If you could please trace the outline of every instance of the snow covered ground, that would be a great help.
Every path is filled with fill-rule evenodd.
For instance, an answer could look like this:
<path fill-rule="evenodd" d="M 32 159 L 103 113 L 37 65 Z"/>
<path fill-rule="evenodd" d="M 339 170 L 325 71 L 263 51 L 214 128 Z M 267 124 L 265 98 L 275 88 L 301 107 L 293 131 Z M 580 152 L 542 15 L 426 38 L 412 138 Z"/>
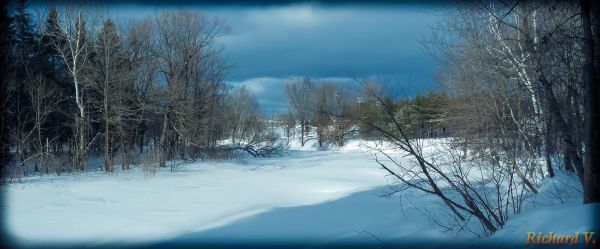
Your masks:
<path fill-rule="evenodd" d="M 4 186 L 4 215 L 5 229 L 17 244 L 26 246 L 45 245 L 84 244 L 89 245 L 157 243 L 172 242 L 178 243 L 261 242 L 265 241 L 285 243 L 294 242 L 316 244 L 359 242 L 378 244 L 412 241 L 427 243 L 456 242 L 456 238 L 434 225 L 423 211 L 434 212 L 444 209 L 440 201 L 432 196 L 425 196 L 415 191 L 404 191 L 401 198 L 396 195 L 385 197 L 391 190 L 385 172 L 366 156 L 360 146 L 361 141 L 352 141 L 346 147 L 322 151 L 316 150 L 313 143 L 301 148 L 292 141 L 288 156 L 263 159 L 250 158 L 237 161 L 192 163 L 179 166 L 176 172 L 169 172 L 168 168 L 159 170 L 154 177 L 146 178 L 139 168 L 110 175 L 102 172 L 83 173 L 76 176 L 28 177 L 21 183 Z M 503 229 L 484 241 L 488 243 L 508 243 L 523 245 L 527 231 L 534 230 L 570 232 L 590 230 L 592 211 L 599 206 L 579 204 L 582 200 L 568 196 L 561 198 L 551 194 L 544 198 L 543 193 L 552 193 L 556 185 L 554 181 L 545 185 L 536 204 L 541 207 L 517 216 Z M 472 241 L 475 237 L 463 235 L 457 240 Z M 561 182 L 571 182 L 572 177 L 562 175 Z M 563 219 L 552 218 L 557 213 L 569 218 Z"/>
<path fill-rule="evenodd" d="M 557 235 L 573 235 L 579 232 L 581 235 L 579 239 L 579 246 L 583 247 L 584 243 L 583 232 L 594 232 L 598 235 L 597 215 L 600 210 L 600 203 L 596 203 L 583 205 L 582 192 L 582 188 L 575 175 L 566 173 L 558 170 L 554 178 L 545 178 L 540 188 L 540 192 L 527 202 L 526 210 L 522 213 L 512 216 L 505 226 L 500 230 L 489 237 L 484 239 L 483 242 L 494 245 L 499 244 L 524 247 L 528 232 L 543 233 L 544 235 L 551 232 Z M 596 236 L 596 243 L 600 243 Z"/>

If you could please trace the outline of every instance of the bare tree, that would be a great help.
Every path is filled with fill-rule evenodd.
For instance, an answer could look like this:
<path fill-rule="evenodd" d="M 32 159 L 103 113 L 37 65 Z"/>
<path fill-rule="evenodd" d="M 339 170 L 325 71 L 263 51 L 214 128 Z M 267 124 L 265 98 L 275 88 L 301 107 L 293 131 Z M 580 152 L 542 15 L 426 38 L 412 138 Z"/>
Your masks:
<path fill-rule="evenodd" d="M 86 31 L 85 18 L 91 15 L 88 10 L 82 6 L 65 5 L 62 12 L 62 17 L 57 24 L 58 30 L 48 30 L 48 36 L 53 37 L 52 44 L 55 49 L 66 66 L 67 70 L 72 82 L 75 92 L 73 97 L 77 107 L 77 113 L 74 113 L 75 127 L 74 152 L 73 165 L 73 169 L 83 169 L 87 144 L 86 136 L 87 124 L 86 126 L 87 110 L 83 92 L 86 82 L 84 72 L 89 63 L 91 48 L 90 41 L 86 38 L 90 36 Z"/>
<path fill-rule="evenodd" d="M 127 57 L 128 67 L 127 69 L 128 79 L 131 83 L 135 92 L 135 96 L 129 96 L 134 97 L 139 107 L 135 124 L 132 125 L 134 129 L 140 154 L 144 153 L 144 149 L 146 145 L 146 135 L 151 131 L 150 127 L 156 113 L 158 113 L 157 106 L 153 101 L 159 99 L 154 94 L 157 87 L 157 74 L 158 66 L 156 60 L 153 59 L 153 54 L 151 49 L 154 44 L 151 38 L 152 30 L 152 21 L 149 17 L 145 19 L 136 21 L 128 24 L 128 29 L 124 36 L 123 43 L 125 53 Z M 132 138 L 129 142 L 134 142 Z"/>
<path fill-rule="evenodd" d="M 27 88 L 27 94 L 30 100 L 33 116 L 34 125 L 32 128 L 36 133 L 36 140 L 34 144 L 35 151 L 31 157 L 32 158 L 37 158 L 39 163 L 39 168 L 40 174 L 48 173 L 48 168 L 45 164 L 47 158 L 51 156 L 50 151 L 48 137 L 44 140 L 43 134 L 46 123 L 50 115 L 58 110 L 59 105 L 63 100 L 62 94 L 57 90 L 54 84 L 50 83 L 42 76 L 39 75 L 35 77 L 34 76 L 32 84 L 29 84 Z"/>
<path fill-rule="evenodd" d="M 230 119 L 229 123 L 230 127 L 231 143 L 238 146 L 241 142 L 247 142 L 252 140 L 262 132 L 261 129 L 263 125 L 260 119 L 261 115 L 259 106 L 254 97 L 246 88 L 242 86 L 235 89 L 226 102 L 230 105 L 229 113 Z"/>
<path fill-rule="evenodd" d="M 188 12 L 180 12 L 178 13 L 167 13 L 157 17 L 153 25 L 155 30 L 152 38 L 156 39 L 152 48 L 152 52 L 158 66 L 158 71 L 164 79 L 166 99 L 162 100 L 161 111 L 162 121 L 159 144 L 159 163 L 161 167 L 165 167 L 166 158 L 167 140 L 171 135 L 171 131 L 184 135 L 190 132 L 184 132 L 185 127 L 177 127 L 185 117 L 185 108 L 190 96 L 189 91 L 192 85 L 192 78 L 203 58 L 211 55 L 209 48 L 214 44 L 214 40 L 225 33 L 226 29 L 222 22 L 217 19 L 210 20 L 201 14 Z"/>
<path fill-rule="evenodd" d="M 300 133 L 301 143 L 302 147 L 305 144 L 309 126 L 309 122 L 311 117 L 312 103 L 313 103 L 312 94 L 313 84 L 309 77 L 304 77 L 286 85 L 286 90 L 290 107 L 294 112 L 295 119 L 299 122 L 301 130 Z"/>
<path fill-rule="evenodd" d="M 274 142 L 277 140 L 278 136 L 267 128 L 268 122 L 274 122 L 271 120 L 265 120 L 258 103 L 252 93 L 246 88 L 242 86 L 234 88 L 232 93 L 225 99 L 227 106 L 227 115 L 229 134 L 232 142 L 228 145 L 220 146 L 219 148 L 226 151 L 243 151 L 254 157 L 269 157 L 279 153 L 283 148 L 274 146 Z"/>
<path fill-rule="evenodd" d="M 573 161 L 573 165 L 581 181 L 583 182 L 583 163 L 582 156 L 579 151 L 581 144 L 576 143 L 574 131 L 569 129 L 565 120 L 564 109 L 558 99 L 560 84 L 563 79 L 553 78 L 548 69 L 553 66 L 553 59 L 548 63 L 543 62 L 545 58 L 554 58 L 552 47 L 561 39 L 550 39 L 551 36 L 562 36 L 559 34 L 569 32 L 563 27 L 569 25 L 575 26 L 574 14 L 574 6 L 567 4 L 548 11 L 538 3 L 526 1 L 514 4 L 513 11 L 505 12 L 508 7 L 485 3 L 482 8 L 488 19 L 490 31 L 502 47 L 504 54 L 498 55 L 490 54 L 511 61 L 512 67 L 521 77 L 522 81 L 533 94 L 544 100 L 545 114 L 541 111 L 537 114 L 538 118 L 538 133 L 543 134 L 542 125 L 549 126 L 555 123 L 554 129 L 560 134 L 560 138 L 566 148 L 566 152 Z M 552 153 L 549 144 L 553 141 L 546 135 L 540 135 L 546 145 L 546 154 Z M 550 161 L 546 159 L 548 172 L 552 173 Z M 504 19 L 500 13 L 510 13 Z M 541 122 L 540 118 L 545 118 L 545 124 Z M 511 39 L 518 42 L 510 43 Z M 558 15 L 562 18 L 557 19 Z M 541 103 L 538 108 L 542 107 Z"/>
<path fill-rule="evenodd" d="M 320 148 L 326 141 L 327 131 L 331 124 L 330 116 L 331 98 L 334 94 L 335 90 L 333 84 L 329 83 L 324 83 L 317 86 L 315 86 L 313 90 L 314 94 L 314 106 L 311 106 L 311 111 L 313 114 L 312 123 L 316 130 L 317 136 L 317 141 Z"/>
<path fill-rule="evenodd" d="M 453 143 L 442 146 L 446 150 L 437 150 L 432 153 L 426 153 L 422 142 L 418 139 L 413 139 L 405 132 L 394 107 L 386 99 L 391 98 L 385 93 L 389 92 L 386 87 L 372 87 L 370 80 L 361 80 L 360 84 L 364 86 L 367 97 L 379 103 L 384 119 L 378 122 L 364 118 L 359 120 L 377 131 L 387 143 L 389 147 L 370 147 L 374 160 L 400 183 L 410 188 L 439 197 L 459 224 L 454 228 L 446 226 L 447 228 L 460 230 L 473 217 L 481 224 L 486 234 L 493 233 L 503 226 L 511 213 L 506 210 L 510 208 L 518 212 L 523 199 L 522 192 L 525 188 L 519 188 L 515 184 L 513 167 L 507 166 L 496 157 L 470 157 L 463 159 L 457 152 Z M 411 164 L 402 163 L 398 157 L 411 157 Z M 472 172 L 475 169 L 487 172 L 476 178 Z M 401 153 L 397 155 L 388 152 L 390 147 Z"/>
<path fill-rule="evenodd" d="M 98 35 L 97 43 L 94 50 L 95 59 L 92 64 L 97 68 L 95 71 L 95 87 L 100 94 L 101 98 L 99 105 L 101 106 L 102 118 L 104 129 L 103 133 L 104 137 L 104 169 L 108 172 L 112 172 L 112 152 L 111 139 L 113 139 L 111 132 L 111 126 L 115 126 L 122 116 L 118 110 L 124 108 L 118 105 L 124 97 L 118 89 L 126 81 L 124 72 L 125 62 L 115 24 L 110 20 L 106 20 L 103 25 Z"/>
<path fill-rule="evenodd" d="M 314 114 L 312 122 L 316 129 L 319 146 L 322 146 L 324 142 L 328 141 L 335 142 L 338 146 L 343 146 L 345 135 L 351 132 L 352 120 L 351 107 L 348 91 L 339 85 L 332 82 L 325 82 L 314 87 L 313 91 L 314 99 L 314 105 L 311 111 Z"/>
<path fill-rule="evenodd" d="M 294 135 L 296 135 L 293 133 L 295 126 L 296 122 L 294 119 L 294 115 L 288 109 L 288 112 L 283 114 L 279 117 L 279 119 L 283 124 L 285 128 L 285 134 L 289 143 L 289 139 Z"/>

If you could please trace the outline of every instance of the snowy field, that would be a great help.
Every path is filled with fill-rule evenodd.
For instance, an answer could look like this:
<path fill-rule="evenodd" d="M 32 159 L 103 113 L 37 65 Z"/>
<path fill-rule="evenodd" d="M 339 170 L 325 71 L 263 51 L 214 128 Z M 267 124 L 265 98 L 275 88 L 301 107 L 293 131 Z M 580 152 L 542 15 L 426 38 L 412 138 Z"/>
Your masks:
<path fill-rule="evenodd" d="M 121 244 L 132 245 L 172 242 L 179 243 L 260 242 L 324 244 L 354 242 L 378 244 L 389 244 L 401 241 L 444 242 L 467 241 L 479 243 L 476 236 L 462 234 L 457 238 L 432 223 L 424 211 L 433 212 L 445 209 L 435 196 L 425 196 L 415 191 L 404 191 L 401 195 L 386 196 L 392 191 L 389 183 L 393 181 L 365 154 L 358 141 L 353 141 L 343 148 L 320 151 L 309 145 L 302 150 L 293 144 L 287 155 L 264 159 L 249 158 L 236 161 L 191 163 L 178 166 L 176 172 L 170 172 L 168 168 L 159 170 L 154 177 L 145 177 L 139 168 L 126 172 L 118 172 L 111 175 L 101 172 L 82 173 L 76 176 L 28 177 L 21 183 L 4 186 L 4 213 L 5 229 L 16 243 L 23 246 L 72 244 L 101 245 Z M 537 208 L 514 217 L 503 229 L 483 241 L 487 243 L 523 245 L 527 231 L 552 231 L 565 233 L 590 230 L 592 225 L 592 212 L 597 206 L 581 205 L 581 199 L 567 196 L 562 199 L 551 193 L 557 189 L 556 181 L 571 183 L 573 177 L 561 175 L 554 180 L 546 182 L 535 201 Z M 556 219 L 557 214 L 567 218 Z"/>

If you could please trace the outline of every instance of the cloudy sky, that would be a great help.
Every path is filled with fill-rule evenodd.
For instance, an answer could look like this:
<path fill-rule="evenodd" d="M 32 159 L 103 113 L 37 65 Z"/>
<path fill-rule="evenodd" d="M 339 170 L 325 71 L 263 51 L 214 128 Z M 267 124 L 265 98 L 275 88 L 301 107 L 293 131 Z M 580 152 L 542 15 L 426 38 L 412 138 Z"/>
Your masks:
<path fill-rule="evenodd" d="M 243 5 L 195 4 L 170 4 L 163 2 L 151 4 L 133 1 L 133 2 L 109 5 L 109 10 L 117 19 L 130 18 L 140 18 L 159 14 L 166 11 L 188 10 L 199 11 L 207 15 L 223 18 L 231 31 L 218 41 L 224 48 L 224 57 L 233 68 L 226 80 L 231 83 L 245 85 L 254 92 L 265 113 L 280 112 L 286 110 L 287 104 L 284 88 L 285 84 L 296 77 L 308 76 L 316 80 L 334 80 L 351 84 L 353 76 L 371 76 L 383 78 L 395 83 L 409 96 L 435 88 L 434 74 L 436 69 L 434 61 L 420 42 L 431 34 L 431 27 L 436 23 L 444 12 L 444 6 L 432 4 L 391 4 L 379 3 L 374 5 L 351 3 L 324 4 L 317 2 L 292 2 L 284 4 L 247 4 Z"/>

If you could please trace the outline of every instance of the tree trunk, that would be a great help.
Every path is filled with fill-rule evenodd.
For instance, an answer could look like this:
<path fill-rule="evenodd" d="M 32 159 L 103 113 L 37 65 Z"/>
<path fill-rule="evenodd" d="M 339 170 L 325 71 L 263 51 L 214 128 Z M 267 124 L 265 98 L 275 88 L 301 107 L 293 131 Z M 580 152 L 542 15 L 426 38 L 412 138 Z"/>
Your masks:
<path fill-rule="evenodd" d="M 577 152 L 577 146 L 573 141 L 573 137 L 571 131 L 569 131 L 567 124 L 562 116 L 558 102 L 554 95 L 554 91 L 550 82 L 546 78 L 544 74 L 540 71 L 540 75 L 539 80 L 542 84 L 544 88 L 545 92 L 545 96 L 549 104 L 548 106 L 548 110 L 553 116 L 557 122 L 557 128 L 566 147 L 567 152 L 573 161 L 574 167 L 579 178 L 582 184 L 584 179 L 583 162 L 580 156 Z"/>
<path fill-rule="evenodd" d="M 578 147 L 574 140 L 574 131 L 570 131 L 560 109 L 560 105 L 554 94 L 553 86 L 546 76 L 541 63 L 542 58 L 532 39 L 527 38 L 524 40 L 526 49 L 532 51 L 531 57 L 533 68 L 537 75 L 537 80 L 541 86 L 541 96 L 543 96 L 547 102 L 548 109 L 547 112 L 556 120 L 556 130 L 559 132 L 560 136 L 566 147 L 567 152 L 573 161 L 574 167 L 581 182 L 583 185 L 583 161 L 578 152 Z M 530 34 L 529 29 L 527 19 L 523 19 L 524 34 Z"/>
<path fill-rule="evenodd" d="M 49 141 L 47 137 L 46 139 L 46 156 L 50 155 L 49 154 Z M 43 161 L 44 161 L 45 168 L 44 166 L 45 172 L 47 174 L 49 174 L 49 169 L 48 165 L 45 165 L 45 160 L 46 162 L 45 157 Z"/>
<path fill-rule="evenodd" d="M 564 164 L 565 170 L 572 172 L 574 172 L 574 167 L 573 169 L 572 161 L 570 155 L 567 150 L 568 149 L 565 149 L 564 154 Z"/>
<path fill-rule="evenodd" d="M 105 122 L 104 143 L 104 158 L 105 168 L 106 172 L 112 172 L 112 163 L 110 149 L 110 145 L 109 126 L 108 107 L 107 90 L 105 86 L 104 95 L 104 115 Z"/>
<path fill-rule="evenodd" d="M 143 154 L 144 150 L 144 146 L 145 128 L 142 123 L 137 133 L 139 137 L 139 153 L 142 154 Z"/>
<path fill-rule="evenodd" d="M 121 140 L 122 156 L 122 163 L 121 167 L 123 171 L 125 170 L 129 170 L 132 159 L 130 153 L 129 153 L 131 148 L 129 146 L 124 140 Z"/>
<path fill-rule="evenodd" d="M 580 134 L 578 130 L 575 126 L 574 118 L 578 121 L 580 120 L 578 115 L 574 113 L 579 109 L 575 101 L 573 85 L 575 81 L 574 79 L 570 79 L 568 84 L 566 101 L 568 109 L 567 110 L 567 124 L 569 129 L 576 132 L 574 134 Z M 564 151 L 564 169 L 571 172 L 575 171 L 572 164 L 572 160 L 566 148 L 565 147 Z M 578 137 L 574 137 L 575 143 L 580 144 Z"/>
<path fill-rule="evenodd" d="M 84 152 L 84 144 L 83 119 L 79 114 L 76 114 L 75 121 L 75 127 L 74 150 L 72 170 L 75 171 L 79 170 L 83 170 Z"/>
<path fill-rule="evenodd" d="M 159 166 L 162 167 L 166 167 L 166 146 L 165 141 L 166 143 L 166 137 L 168 130 L 168 114 L 167 112 L 164 116 L 163 120 L 163 124 L 159 142 Z"/>
<path fill-rule="evenodd" d="M 85 131 L 84 133 L 85 126 L 83 120 L 83 116 L 80 121 L 79 136 L 79 150 L 78 169 L 80 170 L 84 170 L 85 155 L 85 142 L 84 144 L 85 138 Z"/>
<path fill-rule="evenodd" d="M 39 107 L 40 109 L 40 105 L 37 105 L 38 110 L 36 113 L 36 119 L 37 129 L 38 143 L 40 156 L 39 163 L 39 169 L 40 175 L 42 175 L 45 162 L 45 155 L 43 154 L 44 150 L 43 143 L 42 144 L 41 128 L 42 124 L 41 123 L 41 119 L 39 116 L 40 112 Z"/>
<path fill-rule="evenodd" d="M 545 129 L 545 140 L 544 138 L 545 144 L 545 153 L 546 165 L 548 173 L 548 176 L 553 177 L 554 177 L 554 172 L 552 166 L 551 156 L 552 152 L 552 143 L 550 142 L 554 141 L 551 139 L 552 131 L 552 116 L 548 114 L 549 118 L 548 116 Z"/>
<path fill-rule="evenodd" d="M 578 147 L 574 141 L 574 131 L 569 130 L 561 111 L 560 106 L 554 94 L 554 90 L 551 82 L 546 77 L 541 64 L 541 56 L 537 50 L 536 44 L 529 36 L 530 34 L 527 15 L 524 15 L 522 23 L 526 39 L 524 39 L 526 50 L 532 51 L 531 57 L 533 68 L 537 74 L 537 81 L 542 85 L 541 94 L 547 101 L 548 115 L 554 118 L 556 122 L 556 127 L 562 140 L 566 146 L 566 150 L 573 162 L 578 176 L 581 182 L 583 183 L 583 162 L 578 152 Z M 534 36 L 533 40 L 536 40 L 537 33 L 536 33 L 535 21 L 534 24 L 534 30 L 533 34 Z M 525 11 L 528 9 L 525 2 L 523 6 Z M 548 143 L 548 141 L 544 141 L 544 145 Z"/>
<path fill-rule="evenodd" d="M 305 129 L 306 129 L 304 121 L 301 121 L 301 146 L 303 147 L 305 143 Z"/>
<path fill-rule="evenodd" d="M 590 0 L 581 0 L 581 14 L 584 37 L 584 53 L 585 59 L 583 67 L 583 76 L 585 95 L 585 106 L 584 110 L 585 124 L 585 128 L 584 177 L 583 181 L 584 191 L 584 203 L 590 203 L 600 201 L 599 193 L 600 195 L 600 183 L 599 179 L 600 175 L 597 155 L 600 153 L 600 134 L 597 128 L 600 118 L 598 98 L 600 97 L 600 88 L 598 85 L 600 75 L 598 71 L 599 65 L 594 65 L 594 60 L 597 59 L 594 50 L 594 38 L 592 32 L 592 18 L 594 18 L 594 23 L 598 29 L 598 15 L 592 11 L 592 4 Z M 598 10 L 596 2 L 593 10 Z M 597 39 L 599 34 L 595 34 Z"/>

